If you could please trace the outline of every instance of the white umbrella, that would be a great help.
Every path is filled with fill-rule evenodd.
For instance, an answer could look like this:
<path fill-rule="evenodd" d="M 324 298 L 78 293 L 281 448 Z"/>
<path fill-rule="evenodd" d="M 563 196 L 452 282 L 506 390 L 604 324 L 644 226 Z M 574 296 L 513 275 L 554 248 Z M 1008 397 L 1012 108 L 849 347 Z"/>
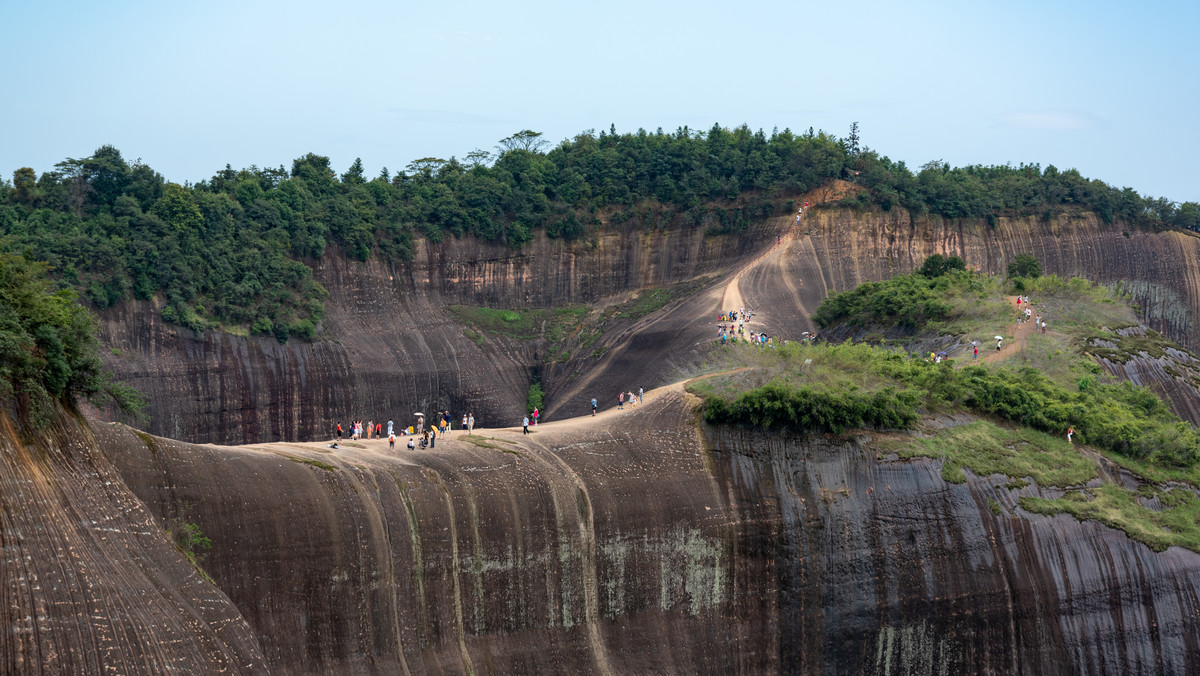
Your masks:
<path fill-rule="evenodd" d="M 412 414 L 417 417 L 424 417 L 424 414 L 420 412 L 416 412 L 416 413 Z"/>
<path fill-rule="evenodd" d="M 998 340 L 1002 340 L 1003 336 L 998 335 L 994 337 L 996 338 L 994 339 Z"/>

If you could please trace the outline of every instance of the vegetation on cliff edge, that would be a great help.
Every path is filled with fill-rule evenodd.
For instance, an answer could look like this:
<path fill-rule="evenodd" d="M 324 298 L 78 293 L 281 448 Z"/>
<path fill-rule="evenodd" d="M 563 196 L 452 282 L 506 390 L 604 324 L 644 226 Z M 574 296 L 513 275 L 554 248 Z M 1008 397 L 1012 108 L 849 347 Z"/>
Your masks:
<path fill-rule="evenodd" d="M 980 476 L 999 474 L 1066 489 L 1061 499 L 1022 496 L 1019 504 L 1030 512 L 1070 514 L 1104 522 L 1157 549 L 1178 545 L 1200 550 L 1200 436 L 1195 427 L 1179 419 L 1155 393 L 1107 375 L 1090 357 L 1092 353 L 1104 358 L 1186 354 L 1154 333 L 1140 333 L 1119 289 L 1102 288 L 1082 279 L 1064 280 L 1051 276 L 1021 279 L 1039 312 L 1050 319 L 1055 330 L 1041 335 L 1027 326 L 1023 348 L 994 363 L 960 366 L 954 358 L 936 364 L 895 350 L 863 344 L 789 345 L 772 350 L 737 344 L 717 349 L 714 369 L 740 369 L 692 382 L 687 389 L 704 398 L 704 417 L 708 422 L 791 430 L 798 433 L 839 432 L 858 427 L 917 430 L 922 415 L 972 415 L 977 421 L 901 435 L 885 434 L 874 440 L 881 453 L 901 458 L 938 457 L 945 481 L 963 482 L 965 468 Z M 944 320 L 924 324 L 926 332 L 952 326 L 962 305 L 954 296 L 966 287 L 980 304 L 998 308 L 991 318 L 976 316 L 973 325 L 977 331 L 999 331 L 1014 320 L 1013 307 L 994 298 L 1012 289 L 1003 281 L 951 271 L 935 297 L 950 307 Z M 872 285 L 869 293 L 834 300 L 828 316 L 852 322 L 878 298 L 889 298 L 901 308 L 911 299 L 927 299 L 931 287 L 911 277 L 892 285 Z M 1096 450 L 1142 479 L 1138 490 L 1104 482 L 1089 449 Z M 995 489 L 1024 490 L 1024 481 L 1015 481 Z M 1064 435 L 1068 427 L 1077 431 L 1071 444 Z M 969 360 L 969 343 L 960 353 Z"/>
<path fill-rule="evenodd" d="M 98 344 L 92 319 L 87 310 L 75 302 L 75 294 L 69 289 L 54 290 L 45 276 L 45 265 L 8 254 L 0 254 L 0 403 L 14 407 L 20 417 L 39 425 L 48 421 L 56 401 L 72 407 L 76 397 L 93 398 L 110 396 L 125 410 L 136 410 L 139 406 L 139 397 L 132 389 L 112 382 L 103 369 L 97 354 Z"/>
<path fill-rule="evenodd" d="M 325 290 L 313 279 L 310 265 L 334 245 L 353 259 L 409 260 L 417 237 L 433 242 L 469 235 L 519 248 L 537 229 L 566 240 L 583 237 L 605 222 L 620 227 L 655 227 L 674 222 L 719 234 L 743 232 L 752 221 L 795 211 L 797 196 L 841 177 L 864 187 L 843 200 L 844 207 L 890 209 L 896 207 L 949 217 L 1041 216 L 1088 211 L 1138 227 L 1200 227 L 1200 205 L 1150 198 L 1047 165 L 951 167 L 936 161 L 915 172 L 861 144 L 856 127 L 846 139 L 823 132 L 759 131 L 714 126 L 707 131 L 692 130 L 582 133 L 547 150 L 540 133 L 525 130 L 501 141 L 495 153 L 475 150 L 462 159 L 421 158 L 394 175 L 385 168 L 371 179 L 358 160 L 338 176 L 326 157 L 310 153 L 293 161 L 290 168 L 226 168 L 194 186 L 171 183 L 141 161 L 128 162 L 115 147 L 105 145 L 86 158 L 66 160 L 40 175 L 28 166 L 15 170 L 12 182 L 0 180 L 0 248 L 50 263 L 56 275 L 95 307 L 104 308 L 131 298 L 159 298 L 163 320 L 200 331 L 213 326 L 277 337 L 313 338 L 324 311 Z"/>

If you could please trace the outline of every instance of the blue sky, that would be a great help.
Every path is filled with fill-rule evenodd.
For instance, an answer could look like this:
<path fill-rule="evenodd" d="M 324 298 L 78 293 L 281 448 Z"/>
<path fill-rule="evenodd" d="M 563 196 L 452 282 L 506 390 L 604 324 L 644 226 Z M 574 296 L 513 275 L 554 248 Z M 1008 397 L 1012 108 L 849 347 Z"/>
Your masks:
<path fill-rule="evenodd" d="M 709 128 L 713 124 L 803 130 L 811 126 L 844 136 L 857 120 L 865 144 L 914 168 L 934 158 L 956 165 L 1034 162 L 1078 169 L 1086 176 L 1178 201 L 1200 201 L 1198 106 L 1200 102 L 1200 2 L 792 2 L 422 3 L 398 2 L 85 2 L 21 3 L 0 0 L 0 58 L 6 67 L 0 107 L 0 176 L 26 165 L 44 172 L 66 157 L 83 157 L 107 142 L 178 182 L 203 180 L 225 166 L 281 166 L 310 151 L 329 156 L 339 172 L 360 156 L 370 176 L 426 156 L 459 157 L 527 127 L 556 142 L 591 129 Z"/>

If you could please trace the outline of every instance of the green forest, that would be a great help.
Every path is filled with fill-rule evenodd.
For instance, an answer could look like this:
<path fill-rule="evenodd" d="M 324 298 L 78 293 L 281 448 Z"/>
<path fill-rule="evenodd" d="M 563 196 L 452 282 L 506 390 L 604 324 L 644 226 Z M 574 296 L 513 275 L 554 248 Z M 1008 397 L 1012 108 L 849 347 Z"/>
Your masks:
<path fill-rule="evenodd" d="M 1042 216 L 1088 211 L 1141 228 L 1200 228 L 1200 205 L 1147 197 L 1078 174 L 1038 165 L 950 167 L 941 161 L 928 163 L 915 172 L 861 144 L 856 124 L 845 139 L 824 132 L 758 131 L 714 125 L 711 129 L 623 133 L 586 131 L 553 147 L 538 133 L 526 129 L 500 141 L 495 151 L 472 151 L 462 159 L 421 158 L 394 175 L 386 169 L 368 178 L 359 159 L 339 175 L 327 157 L 309 154 L 279 168 L 225 168 L 197 184 L 174 184 L 140 161 L 129 162 L 115 147 L 103 146 L 86 158 L 65 160 L 42 174 L 25 166 L 0 182 L 0 250 L 47 263 L 57 284 L 74 289 L 95 308 L 106 308 L 129 298 L 160 298 L 163 320 L 197 330 L 217 327 L 234 332 L 312 339 L 324 312 L 326 292 L 313 278 L 311 264 L 333 247 L 353 259 L 408 260 L 413 254 L 413 240 L 469 236 L 520 248 L 540 228 L 550 237 L 574 239 L 641 212 L 719 233 L 738 233 L 756 219 L 791 212 L 799 195 L 837 178 L 854 181 L 867 189 L 842 201 L 841 206 L 957 217 Z"/>

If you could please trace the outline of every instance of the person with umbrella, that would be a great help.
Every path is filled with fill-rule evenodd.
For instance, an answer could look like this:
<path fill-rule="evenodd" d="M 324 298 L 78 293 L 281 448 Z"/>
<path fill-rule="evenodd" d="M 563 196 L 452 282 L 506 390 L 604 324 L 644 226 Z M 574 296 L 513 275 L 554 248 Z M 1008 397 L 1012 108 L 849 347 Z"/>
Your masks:
<path fill-rule="evenodd" d="M 996 346 L 996 350 L 999 351 L 1002 349 L 1002 336 L 998 335 L 995 338 L 997 342 Z"/>

